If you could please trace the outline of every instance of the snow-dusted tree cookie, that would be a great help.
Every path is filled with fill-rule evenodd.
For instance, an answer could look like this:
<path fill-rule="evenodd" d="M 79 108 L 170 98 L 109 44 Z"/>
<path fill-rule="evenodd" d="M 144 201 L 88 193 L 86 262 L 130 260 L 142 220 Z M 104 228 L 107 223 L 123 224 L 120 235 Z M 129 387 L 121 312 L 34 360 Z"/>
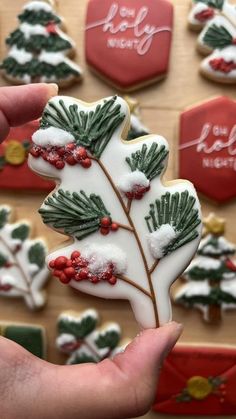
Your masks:
<path fill-rule="evenodd" d="M 65 34 L 60 27 L 64 21 L 55 13 L 51 4 L 40 0 L 27 2 L 18 18 L 20 23 L 19 28 L 12 32 L 6 40 L 6 43 L 9 48 L 8 54 L 0 66 L 3 76 L 11 82 L 15 84 L 28 84 L 34 82 L 42 82 L 57 83 L 60 87 L 65 87 L 76 81 L 80 80 L 81 76 L 81 68 L 67 57 L 72 57 L 75 52 L 75 44 L 72 39 Z"/>
<path fill-rule="evenodd" d="M 200 70 L 203 75 L 215 81 L 225 83 L 236 83 L 236 5 L 231 3 L 227 0 L 193 0 L 192 7 L 188 20 L 190 28 L 197 30 L 202 30 L 198 38 L 198 48 L 200 52 L 208 56 L 201 62 Z"/>
<path fill-rule="evenodd" d="M 128 133 L 127 140 L 132 140 L 139 137 L 146 135 L 150 133 L 149 129 L 143 124 L 141 119 L 139 102 L 135 99 L 129 96 L 125 96 L 124 98 L 126 101 L 129 107 L 130 113 L 130 129 Z"/>
<path fill-rule="evenodd" d="M 211 323 L 215 323 L 221 321 L 221 314 L 222 310 L 236 308 L 236 264 L 229 258 L 236 253 L 236 246 L 226 240 L 224 236 L 225 220 L 217 217 L 211 213 L 204 221 L 206 235 L 202 240 L 199 247 L 197 257 L 191 263 L 182 276 L 187 282 L 179 290 L 175 296 L 175 301 L 188 307 L 196 307 L 202 311 L 205 320 Z"/>
<path fill-rule="evenodd" d="M 41 239 L 29 239 L 31 227 L 28 221 L 21 221 L 14 223 L 10 223 L 11 208 L 8 206 L 0 206 L 0 296 L 13 297 L 19 297 L 23 298 L 30 309 L 37 309 L 42 307 L 46 303 L 45 294 L 42 290 L 49 276 L 48 270 L 45 264 L 45 258 L 47 251 L 46 243 Z"/>
<path fill-rule="evenodd" d="M 166 140 L 162 136 L 150 135 L 130 141 L 126 141 L 130 121 L 128 105 L 124 100 L 116 96 L 101 100 L 92 104 L 87 104 L 73 98 L 60 96 L 50 100 L 43 113 L 40 129 L 33 135 L 34 146 L 29 157 L 29 166 L 41 175 L 57 179 L 59 186 L 45 200 L 39 211 L 44 222 L 56 230 L 73 238 L 73 243 L 62 249 L 57 250 L 48 257 L 48 263 L 54 274 L 63 283 L 68 283 L 74 288 L 100 297 L 129 299 L 137 320 L 142 327 L 151 327 L 168 322 L 171 318 L 171 311 L 169 299 L 169 287 L 176 278 L 188 265 L 199 243 L 201 228 L 201 219 L 198 199 L 192 184 L 186 181 L 162 182 L 162 175 L 166 169 L 169 150 Z"/>
<path fill-rule="evenodd" d="M 78 364 L 86 362 L 94 362 L 96 363 L 106 358 L 111 358 L 116 354 L 123 351 L 129 342 L 129 340 L 121 339 L 121 330 L 119 324 L 115 323 L 105 323 L 99 326 L 100 320 L 98 312 L 93 309 L 89 309 L 81 313 L 68 311 L 61 314 L 58 319 L 58 336 L 56 340 L 56 347 L 62 352 L 69 355 L 69 357 L 66 363 L 69 364 Z"/>

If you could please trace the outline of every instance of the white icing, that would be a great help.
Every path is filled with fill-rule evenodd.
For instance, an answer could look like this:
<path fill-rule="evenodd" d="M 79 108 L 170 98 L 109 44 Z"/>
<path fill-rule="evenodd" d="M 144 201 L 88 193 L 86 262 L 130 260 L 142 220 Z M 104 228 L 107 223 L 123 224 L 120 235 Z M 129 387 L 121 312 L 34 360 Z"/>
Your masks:
<path fill-rule="evenodd" d="M 159 229 L 151 233 L 147 236 L 148 243 L 152 254 L 155 259 L 161 259 L 164 255 L 164 251 L 166 247 L 167 246 L 175 239 L 177 235 L 174 229 L 171 225 L 167 224 L 163 224 Z"/>
<path fill-rule="evenodd" d="M 122 259 L 122 271 L 124 267 L 123 259 L 128 259 L 124 280 L 118 278 L 116 283 L 113 287 L 105 281 L 100 281 L 97 286 L 88 281 L 71 281 L 70 285 L 76 289 L 99 297 L 129 299 L 137 320 L 143 328 L 155 327 L 156 323 L 153 305 L 150 296 L 140 291 L 140 287 L 150 294 L 150 285 L 148 281 L 147 266 L 150 270 L 155 261 L 150 251 L 147 239 L 148 230 L 145 220 L 150 208 L 150 203 L 154 203 L 156 199 L 160 199 L 165 193 L 180 193 L 187 190 L 196 200 L 194 207 L 200 214 L 200 206 L 193 186 L 187 181 L 174 182 L 163 184 L 161 175 L 154 178 L 149 191 L 140 201 L 133 199 L 129 214 L 135 227 L 143 252 L 141 252 L 137 239 L 130 229 L 129 221 L 124 209 L 128 203 L 127 199 L 124 195 L 118 199 L 112 188 L 109 178 L 105 176 L 97 162 L 93 161 L 91 167 L 86 171 L 79 165 L 72 166 L 66 165 L 63 171 L 59 171 L 41 158 L 37 159 L 29 156 L 29 165 L 35 172 L 58 179 L 61 188 L 70 192 L 79 192 L 82 188 L 87 194 L 96 193 L 101 197 L 105 206 L 111 215 L 112 221 L 122 225 L 117 232 L 110 232 L 108 236 L 104 236 L 98 231 L 80 241 L 76 240 L 69 246 L 57 250 L 48 257 L 47 262 L 61 255 L 69 257 L 74 250 L 79 250 L 82 255 L 90 249 L 104 248 L 108 243 L 117 247 L 124 252 L 125 258 L 119 258 L 114 262 L 119 264 Z M 120 140 L 126 138 L 129 121 L 129 111 L 127 103 L 122 98 L 117 98 L 115 106 L 120 105 L 121 112 L 125 114 L 124 120 L 114 132 L 101 157 L 101 162 L 112 179 L 114 185 L 118 185 L 122 176 L 131 172 L 125 159 L 140 149 L 144 143 L 148 148 L 155 142 L 159 147 L 164 146 L 168 152 L 168 143 L 163 137 L 155 135 L 148 135 L 141 138 L 137 141 L 126 142 Z M 195 240 L 183 246 L 160 260 L 156 268 L 151 274 L 151 278 L 157 302 L 157 307 L 160 324 L 163 324 L 171 320 L 171 310 L 169 298 L 169 287 L 178 276 L 185 270 L 197 248 L 200 238 L 201 224 L 196 229 L 199 235 Z M 74 104 L 78 105 L 78 111 L 94 111 L 98 105 L 104 104 L 104 100 L 89 105 L 69 97 L 55 97 L 50 101 L 58 106 L 62 98 L 66 107 Z M 167 157 L 162 167 L 164 172 L 167 165 Z M 137 288 L 129 284 L 128 280 L 137 284 Z M 110 249 L 108 251 L 106 257 L 111 255 Z M 54 110 L 50 108 L 50 113 L 55 114 Z M 147 267 L 145 268 L 143 257 L 145 259 Z"/>
<path fill-rule="evenodd" d="M 220 255 L 222 255 L 222 253 L 228 253 L 235 252 L 236 248 L 234 244 L 229 242 L 225 237 L 221 236 L 218 238 L 217 243 L 217 247 L 215 247 L 210 244 L 207 243 L 211 241 L 213 235 L 209 234 L 205 238 L 201 240 L 199 247 L 199 251 L 200 249 L 203 254 Z"/>
<path fill-rule="evenodd" d="M 196 15 L 204 11 L 209 9 L 209 7 L 205 4 L 201 2 L 195 3 L 189 14 L 188 19 L 189 23 L 195 25 L 203 25 L 204 23 L 205 22 L 200 22 L 196 17 Z"/>
<path fill-rule="evenodd" d="M 26 3 L 23 7 L 23 10 L 38 11 L 43 10 L 47 12 L 52 12 L 53 10 L 50 4 L 49 4 L 44 1 L 38 1 L 36 0 L 34 1 Z"/>
<path fill-rule="evenodd" d="M 38 24 L 34 25 L 28 24 L 26 21 L 19 26 L 20 31 L 24 33 L 25 38 L 28 39 L 33 35 L 42 35 L 48 37 L 49 35 L 49 33 L 47 31 L 46 27 L 43 26 Z"/>
<path fill-rule="evenodd" d="M 235 279 L 226 280 L 221 282 L 220 286 L 221 290 L 231 295 L 235 298 L 236 298 L 236 279 L 234 278 Z M 227 305 L 225 302 L 224 304 L 227 306 Z"/>
<path fill-rule="evenodd" d="M 44 147 L 49 146 L 64 146 L 67 144 L 75 141 L 75 139 L 72 134 L 68 132 L 58 128 L 52 127 L 51 127 L 44 129 L 40 129 L 35 132 L 32 137 L 33 142 L 37 145 Z"/>
<path fill-rule="evenodd" d="M 235 80 L 236 78 L 236 69 L 234 69 L 227 73 L 226 72 L 218 71 L 215 70 L 211 67 L 210 62 L 211 60 L 216 59 L 223 58 L 226 62 L 230 62 L 233 61 L 235 65 L 236 63 L 236 45 L 231 45 L 221 50 L 217 49 L 211 54 L 203 60 L 201 64 L 201 68 L 204 72 L 209 74 L 220 79 L 226 79 Z"/>
<path fill-rule="evenodd" d="M 175 298 L 175 300 L 177 300 L 184 296 L 188 298 L 188 297 L 201 296 L 208 296 L 210 293 L 211 289 L 207 280 L 202 280 L 204 281 L 190 281 L 182 286 L 180 290 L 176 293 Z"/>
<path fill-rule="evenodd" d="M 94 244 L 90 244 L 92 245 L 88 246 L 82 251 L 81 256 L 86 259 L 90 261 L 88 266 L 90 271 L 95 274 L 104 272 L 111 262 L 114 266 L 114 272 L 117 274 L 122 274 L 126 272 L 127 268 L 127 261 L 126 254 L 118 247 L 112 244 L 107 244 L 102 246 L 98 246 Z"/>
<path fill-rule="evenodd" d="M 33 56 L 32 54 L 28 52 L 23 49 L 19 49 L 15 46 L 14 46 L 9 50 L 8 55 L 8 56 L 14 58 L 18 63 L 23 65 L 24 64 L 32 60 Z"/>
<path fill-rule="evenodd" d="M 85 310 L 81 315 L 77 316 L 74 315 L 69 312 L 64 312 L 59 316 L 58 321 L 63 320 L 67 320 L 70 322 L 76 322 L 80 323 L 84 318 L 91 317 L 96 320 L 98 320 L 98 313 L 96 310 L 92 309 L 87 309 L 89 310 Z"/>
<path fill-rule="evenodd" d="M 232 25 L 230 21 L 225 17 L 222 15 L 218 15 L 208 22 L 207 23 L 204 28 L 201 32 L 198 38 L 198 43 L 203 46 L 206 46 L 205 42 L 204 41 L 204 37 L 209 28 L 213 26 L 213 25 L 220 26 L 224 26 L 229 33 L 234 37 L 236 36 L 236 27 Z M 207 46 L 208 48 L 212 49 L 211 48 Z"/>
<path fill-rule="evenodd" d="M 63 348 L 64 345 L 76 343 L 77 341 L 74 335 L 67 333 L 63 333 L 58 336 L 56 340 L 56 344 L 57 348 L 66 353 L 68 352 L 66 348 Z"/>
<path fill-rule="evenodd" d="M 204 256 L 198 256 L 193 260 L 185 272 L 188 272 L 195 267 L 197 267 L 201 269 L 210 270 L 218 270 L 221 266 L 222 262 L 219 260 Z"/>
<path fill-rule="evenodd" d="M 225 16 L 236 26 L 236 5 L 231 3 L 226 0 L 225 0 L 222 11 Z"/>
<path fill-rule="evenodd" d="M 131 123 L 131 127 L 135 130 L 139 132 L 144 132 L 149 133 L 149 129 L 141 122 L 139 117 L 134 114 L 132 114 L 130 116 L 131 120 L 130 121 Z"/>
<path fill-rule="evenodd" d="M 45 62 L 52 65 L 57 65 L 64 62 L 65 60 L 65 56 L 63 52 L 52 52 L 42 51 L 38 58 L 39 60 L 40 61 Z"/>
<path fill-rule="evenodd" d="M 125 193 L 126 192 L 132 191 L 135 186 L 140 186 L 146 188 L 148 187 L 150 183 L 148 179 L 143 172 L 138 171 L 140 170 L 136 170 L 133 172 L 128 173 L 124 175 L 123 175 L 118 183 L 118 186 L 121 191 Z"/>

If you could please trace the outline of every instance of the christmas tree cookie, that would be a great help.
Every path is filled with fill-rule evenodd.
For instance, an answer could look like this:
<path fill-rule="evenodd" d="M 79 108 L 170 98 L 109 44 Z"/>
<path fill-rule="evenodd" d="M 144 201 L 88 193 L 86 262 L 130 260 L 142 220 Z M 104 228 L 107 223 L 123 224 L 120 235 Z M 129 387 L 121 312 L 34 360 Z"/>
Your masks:
<path fill-rule="evenodd" d="M 47 104 L 42 116 L 40 128 L 33 136 L 34 146 L 29 157 L 29 165 L 36 173 L 59 180 L 58 186 L 45 200 L 39 211 L 45 224 L 73 239 L 73 243 L 50 254 L 47 260 L 49 266 L 56 278 L 78 290 L 101 297 L 129 299 L 137 320 L 142 327 L 151 327 L 168 322 L 172 318 L 168 291 L 171 284 L 189 263 L 198 246 L 201 230 L 201 219 L 199 202 L 192 184 L 186 181 L 163 182 L 162 176 L 167 166 L 169 150 L 167 141 L 162 137 L 155 135 L 150 135 L 125 142 L 130 126 L 129 108 L 126 101 L 116 96 L 88 104 L 73 98 L 60 96 L 52 99 Z"/>
<path fill-rule="evenodd" d="M 6 38 L 6 43 L 9 49 L 6 57 L 0 65 L 1 72 L 6 79 L 15 84 L 27 84 L 35 82 L 41 82 L 56 83 L 61 87 L 65 87 L 76 81 L 80 80 L 81 76 L 81 69 L 68 57 L 73 57 L 75 50 L 75 43 L 62 31 L 61 27 L 63 22 L 61 17 L 56 14 L 50 4 L 44 1 L 36 0 L 25 4 L 21 13 L 18 17 L 20 23 L 19 27 Z"/>
<path fill-rule="evenodd" d="M 191 263 L 182 276 L 186 283 L 180 289 L 175 296 L 175 301 L 187 307 L 194 307 L 202 311 L 204 320 L 210 323 L 218 323 L 221 319 L 222 311 L 228 309 L 232 309 L 236 308 L 236 265 L 231 258 L 236 253 L 236 246 L 228 241 L 223 235 L 225 228 L 225 220 L 217 217 L 211 213 L 204 222 L 206 236 L 202 239 L 195 259 Z"/>
<path fill-rule="evenodd" d="M 202 62 L 200 68 L 201 73 L 208 78 L 221 83 L 236 83 L 236 5 L 231 3 L 227 0 L 193 0 L 192 9 L 189 16 L 189 21 L 190 27 L 197 30 L 202 30 L 198 38 L 198 48 L 200 52 L 207 56 Z"/>
<path fill-rule="evenodd" d="M 89 309 L 81 313 L 63 312 L 58 319 L 58 336 L 56 341 L 56 345 L 59 350 L 69 356 L 66 364 L 79 364 L 87 362 L 92 362 L 97 363 L 106 358 L 111 358 L 116 354 L 123 351 L 129 342 L 128 340 L 121 339 L 121 331 L 120 326 L 116 323 L 107 323 L 98 328 L 98 323 L 100 323 L 98 312 L 93 309 Z"/>
<path fill-rule="evenodd" d="M 143 124 L 141 119 L 139 102 L 135 99 L 129 96 L 125 96 L 124 98 L 126 101 L 129 107 L 130 113 L 130 131 L 129 129 L 127 140 L 132 140 L 139 137 L 144 136 L 150 133 L 149 129 Z"/>
<path fill-rule="evenodd" d="M 28 307 L 33 310 L 41 308 L 46 303 L 45 294 L 42 289 L 48 279 L 49 273 L 45 263 L 45 258 L 47 250 L 45 242 L 41 239 L 29 239 L 31 227 L 28 221 L 21 221 L 14 223 L 10 223 L 10 219 L 12 210 L 7 206 L 0 206 L 0 296 L 9 297 L 20 297 L 24 299 Z"/>
<path fill-rule="evenodd" d="M 23 347 L 34 355 L 40 358 L 46 358 L 46 338 L 45 329 L 41 326 L 29 324 L 17 323 L 4 322 L 0 322 L 0 335 L 17 343 Z"/>

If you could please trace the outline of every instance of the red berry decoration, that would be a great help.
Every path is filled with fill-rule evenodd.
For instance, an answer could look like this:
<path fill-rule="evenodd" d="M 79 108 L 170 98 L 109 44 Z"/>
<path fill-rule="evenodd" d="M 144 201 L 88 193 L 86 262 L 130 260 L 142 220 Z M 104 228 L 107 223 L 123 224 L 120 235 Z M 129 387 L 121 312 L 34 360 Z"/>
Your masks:
<path fill-rule="evenodd" d="M 71 258 L 72 260 L 76 259 L 80 257 L 80 252 L 78 251 L 74 251 L 73 253 L 72 251 Z"/>
<path fill-rule="evenodd" d="M 113 276 L 109 279 L 109 283 L 112 285 L 115 285 L 117 281 L 117 278 L 114 276 Z"/>
<path fill-rule="evenodd" d="M 75 154 L 76 159 L 81 160 L 83 160 L 87 158 L 87 152 L 85 148 L 84 147 L 80 147 L 76 149 Z"/>
<path fill-rule="evenodd" d="M 52 259 L 49 263 L 49 266 L 52 270 L 55 266 L 55 261 L 53 260 Z"/>
<path fill-rule="evenodd" d="M 80 279 L 87 279 L 88 277 L 89 272 L 88 269 L 84 269 L 84 268 L 80 270 L 79 275 Z"/>
<path fill-rule="evenodd" d="M 105 227 L 101 227 L 100 229 L 100 233 L 103 235 L 108 235 L 110 230 L 108 229 L 110 228 Z"/>
<path fill-rule="evenodd" d="M 110 227 L 111 223 L 111 221 L 110 217 L 103 217 L 100 222 L 101 226 L 104 227 Z"/>
<path fill-rule="evenodd" d="M 62 269 L 66 268 L 67 264 L 67 258 L 63 256 L 60 256 L 56 258 L 54 262 L 54 267 L 57 269 Z"/>
<path fill-rule="evenodd" d="M 68 267 L 64 269 L 64 273 L 68 279 L 69 278 L 72 279 L 75 275 L 76 272 L 74 268 L 72 267 Z"/>
<path fill-rule="evenodd" d="M 87 158 L 81 161 L 81 163 L 82 167 L 87 168 L 91 167 L 91 165 L 92 163 L 90 158 Z"/>
<path fill-rule="evenodd" d="M 66 274 L 62 272 L 60 275 L 59 280 L 64 284 L 68 284 L 70 282 L 71 278 L 69 278 L 65 275 Z"/>
<path fill-rule="evenodd" d="M 55 164 L 56 168 L 60 170 L 64 168 L 65 166 L 65 162 L 61 160 L 58 160 Z"/>
<path fill-rule="evenodd" d="M 118 224 L 113 222 L 111 225 L 111 230 L 113 231 L 117 231 L 119 229 L 119 225 Z"/>
<path fill-rule="evenodd" d="M 67 161 L 65 162 L 72 166 L 77 164 L 77 162 L 75 158 L 71 155 L 69 155 L 70 156 L 67 156 L 65 161 Z"/>

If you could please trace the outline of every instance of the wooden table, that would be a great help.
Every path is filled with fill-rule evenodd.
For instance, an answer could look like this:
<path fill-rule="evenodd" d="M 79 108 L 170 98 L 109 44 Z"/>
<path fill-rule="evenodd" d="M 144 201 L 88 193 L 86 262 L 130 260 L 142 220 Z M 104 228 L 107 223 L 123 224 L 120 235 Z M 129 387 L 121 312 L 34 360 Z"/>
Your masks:
<path fill-rule="evenodd" d="M 198 74 L 198 70 L 201 58 L 196 51 L 196 34 L 189 32 L 186 23 L 189 6 L 189 0 L 173 0 L 175 7 L 175 17 L 173 47 L 172 46 L 170 71 L 167 79 L 137 92 L 133 95 L 141 102 L 143 120 L 152 132 L 160 134 L 168 139 L 171 149 L 169 166 L 166 176 L 169 180 L 177 176 L 176 166 L 177 158 L 177 126 L 180 113 L 184 108 L 190 105 L 207 99 L 213 96 L 224 94 L 236 99 L 236 92 L 235 87 L 215 84 L 207 81 Z M 17 321 L 42 324 L 46 327 L 48 339 L 48 360 L 55 363 L 63 363 L 64 357 L 58 354 L 55 348 L 56 326 L 56 319 L 61 311 L 70 309 L 75 310 L 81 310 L 91 307 L 96 308 L 102 316 L 103 320 L 119 321 L 125 336 L 134 337 L 138 329 L 128 302 L 104 300 L 86 295 L 80 297 L 68 287 L 61 286 L 59 282 L 52 279 L 48 286 L 48 305 L 43 311 L 36 313 L 30 313 L 22 301 L 10 300 L 1 298 L 0 316 L 2 320 Z M 86 66 L 83 53 L 84 38 L 83 27 L 87 0 L 60 0 L 58 6 L 59 13 L 65 17 L 69 33 L 78 45 L 78 61 L 84 70 L 84 83 L 63 91 L 63 94 L 74 96 L 89 102 L 115 93 L 114 89 L 110 87 L 92 74 Z M 219 327 L 211 327 L 202 322 L 200 315 L 197 311 L 174 307 L 172 316 L 175 320 L 184 324 L 184 332 L 181 338 L 181 342 L 203 342 L 236 344 L 235 324 L 236 316 L 235 310 L 224 314 L 224 319 Z M 63 241 L 63 236 L 53 232 L 44 226 L 37 211 L 44 198 L 44 194 L 29 194 L 22 192 L 17 194 L 10 191 L 1 193 L 1 203 L 11 204 L 16 210 L 17 219 L 28 217 L 35 227 L 35 234 L 44 236 L 47 240 L 50 250 Z M 18 26 L 16 17 L 23 4 L 23 0 L 0 0 L 0 18 L 1 38 L 0 51 L 2 59 L 5 54 L 4 40 L 9 33 Z M 202 199 L 202 208 L 205 215 L 210 211 L 216 211 L 219 216 L 226 217 L 228 225 L 227 238 L 236 243 L 235 202 L 219 207 L 209 203 Z M 149 413 L 146 418 L 163 418 L 166 416 Z M 1 87 L 7 83 L 0 80 Z"/>

